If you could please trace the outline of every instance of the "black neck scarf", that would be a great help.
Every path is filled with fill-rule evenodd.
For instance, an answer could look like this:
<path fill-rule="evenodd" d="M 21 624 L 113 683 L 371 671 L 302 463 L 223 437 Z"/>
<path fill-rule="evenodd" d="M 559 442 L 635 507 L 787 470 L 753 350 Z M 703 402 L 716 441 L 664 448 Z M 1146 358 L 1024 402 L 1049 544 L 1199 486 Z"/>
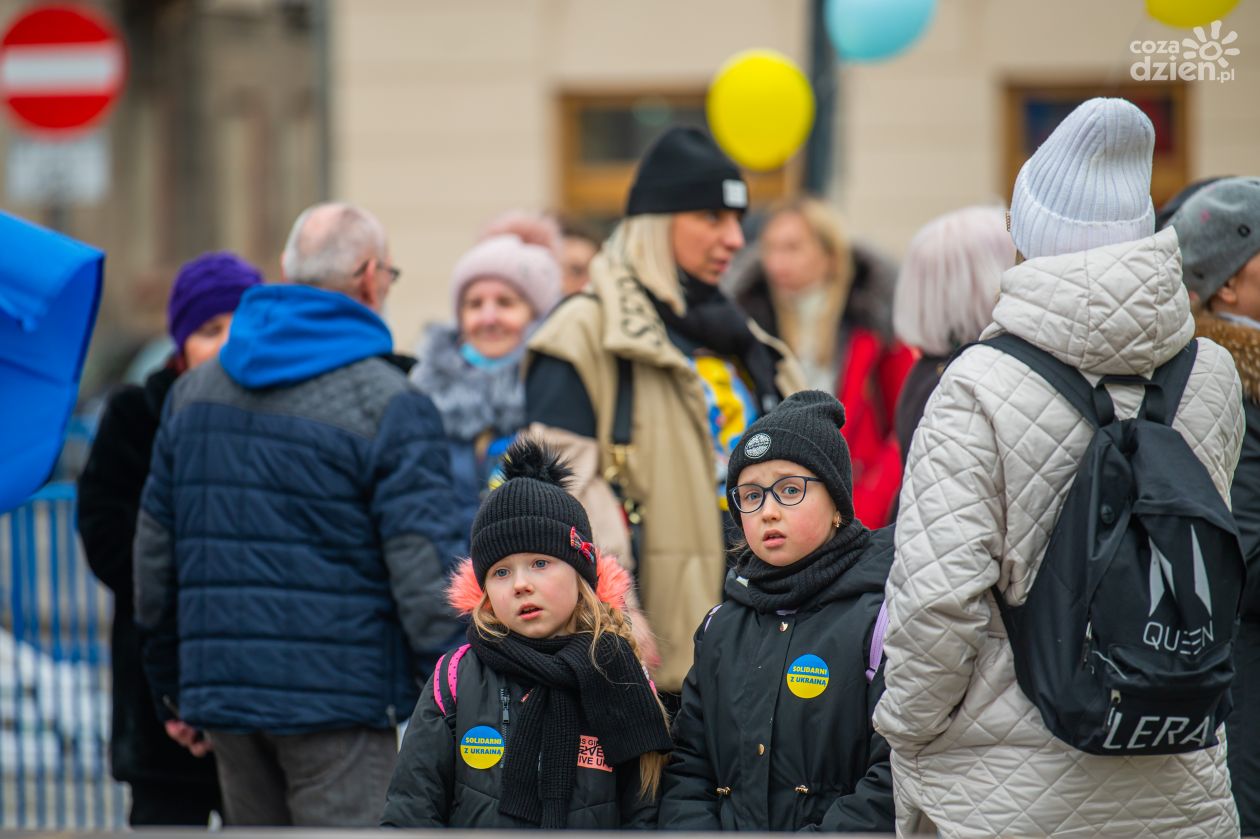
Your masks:
<path fill-rule="evenodd" d="M 596 652 L 597 668 L 590 656 L 591 634 L 582 633 L 551 639 L 531 639 L 512 633 L 501 639 L 485 638 L 472 626 L 467 634 L 473 650 L 489 668 L 532 688 L 511 725 L 506 749 L 499 812 L 552 830 L 566 827 L 571 796 L 575 783 L 582 721 L 600 741 L 606 763 L 612 768 L 650 751 L 670 751 L 672 742 L 662 714 L 642 666 L 625 639 L 608 632 L 601 636 Z"/>
<path fill-rule="evenodd" d="M 739 557 L 733 574 L 728 576 L 725 583 L 725 592 L 728 597 L 763 614 L 799 608 L 807 603 L 826 598 L 829 590 L 849 568 L 858 561 L 871 539 L 870 531 L 857 519 L 851 519 L 826 543 L 809 555 L 788 566 L 780 567 L 766 563 L 747 550 Z"/>
<path fill-rule="evenodd" d="M 779 401 L 776 379 L 776 361 L 770 348 L 757 339 L 748 325 L 748 317 L 715 285 L 706 283 L 679 269 L 679 281 L 687 309 L 681 317 L 667 304 L 652 298 L 657 312 L 668 329 L 700 347 L 741 362 L 751 379 L 762 410 L 767 411 Z"/>

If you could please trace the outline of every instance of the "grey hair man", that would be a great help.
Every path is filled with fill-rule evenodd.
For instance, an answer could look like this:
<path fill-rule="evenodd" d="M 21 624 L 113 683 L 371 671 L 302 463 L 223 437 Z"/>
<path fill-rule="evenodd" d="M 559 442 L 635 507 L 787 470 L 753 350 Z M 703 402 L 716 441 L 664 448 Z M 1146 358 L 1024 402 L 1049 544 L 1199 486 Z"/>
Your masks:
<path fill-rule="evenodd" d="M 390 265 L 385 229 L 370 213 L 347 203 L 311 206 L 296 221 L 281 260 L 287 282 L 259 287 L 243 298 L 221 356 L 179 378 L 166 405 L 141 506 L 135 547 L 136 621 L 146 631 L 145 664 L 167 732 L 188 746 L 205 730 L 216 753 L 226 821 L 234 825 L 375 826 L 396 758 L 396 724 L 411 712 L 422 680 L 459 631 L 442 598 L 445 574 L 465 545 L 455 529 L 449 458 L 439 415 L 430 400 L 411 387 L 392 354 L 393 339 L 379 312 L 398 271 Z"/>
<path fill-rule="evenodd" d="M 281 258 L 282 273 L 287 282 L 309 285 L 342 292 L 380 314 L 389 290 L 402 272 L 390 263 L 389 247 L 383 226 L 370 212 L 346 203 L 330 202 L 315 205 L 302 212 L 294 223 Z"/>

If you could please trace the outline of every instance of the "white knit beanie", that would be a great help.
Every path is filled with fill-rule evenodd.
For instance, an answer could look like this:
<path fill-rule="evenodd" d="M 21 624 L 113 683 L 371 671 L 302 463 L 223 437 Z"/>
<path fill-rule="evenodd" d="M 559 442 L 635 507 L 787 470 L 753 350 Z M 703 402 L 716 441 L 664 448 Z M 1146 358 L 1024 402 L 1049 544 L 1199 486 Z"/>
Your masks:
<path fill-rule="evenodd" d="M 1155 215 L 1150 195 L 1154 129 L 1146 115 L 1129 101 L 1117 98 L 1094 98 L 1083 103 L 1067 116 L 1021 168 L 1015 184 L 1010 213 L 1011 237 L 1025 259 L 1069 253 L 1150 237 L 1154 232 Z"/>

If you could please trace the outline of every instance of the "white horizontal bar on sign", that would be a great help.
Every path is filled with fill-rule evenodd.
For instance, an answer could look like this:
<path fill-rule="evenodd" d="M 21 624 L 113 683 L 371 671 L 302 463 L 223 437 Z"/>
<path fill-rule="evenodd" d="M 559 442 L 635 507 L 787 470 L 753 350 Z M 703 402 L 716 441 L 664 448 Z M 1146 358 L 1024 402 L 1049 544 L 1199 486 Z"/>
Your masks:
<path fill-rule="evenodd" d="M 0 58 L 0 88 L 6 96 L 47 94 L 76 95 L 102 95 L 116 92 L 122 78 L 124 58 L 122 47 L 116 43 L 45 46 L 14 46 L 5 50 Z"/>

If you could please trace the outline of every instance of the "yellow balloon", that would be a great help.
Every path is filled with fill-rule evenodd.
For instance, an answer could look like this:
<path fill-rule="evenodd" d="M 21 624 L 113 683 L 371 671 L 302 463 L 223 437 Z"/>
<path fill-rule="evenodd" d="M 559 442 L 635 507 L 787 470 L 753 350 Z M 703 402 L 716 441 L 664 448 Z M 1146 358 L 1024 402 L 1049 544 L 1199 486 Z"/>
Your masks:
<path fill-rule="evenodd" d="M 706 105 L 707 119 L 715 140 L 734 161 L 747 169 L 763 171 L 779 168 L 799 149 L 809 135 L 815 115 L 815 98 L 808 79 L 788 58 L 774 51 L 759 49 L 739 53 L 727 61 L 718 72 L 709 88 Z"/>
<path fill-rule="evenodd" d="M 1239 0 L 1146 0 L 1148 14 L 1155 19 L 1168 25 L 1181 28 L 1188 28 L 1205 25 L 1213 21 L 1223 19 L 1237 6 Z"/>

